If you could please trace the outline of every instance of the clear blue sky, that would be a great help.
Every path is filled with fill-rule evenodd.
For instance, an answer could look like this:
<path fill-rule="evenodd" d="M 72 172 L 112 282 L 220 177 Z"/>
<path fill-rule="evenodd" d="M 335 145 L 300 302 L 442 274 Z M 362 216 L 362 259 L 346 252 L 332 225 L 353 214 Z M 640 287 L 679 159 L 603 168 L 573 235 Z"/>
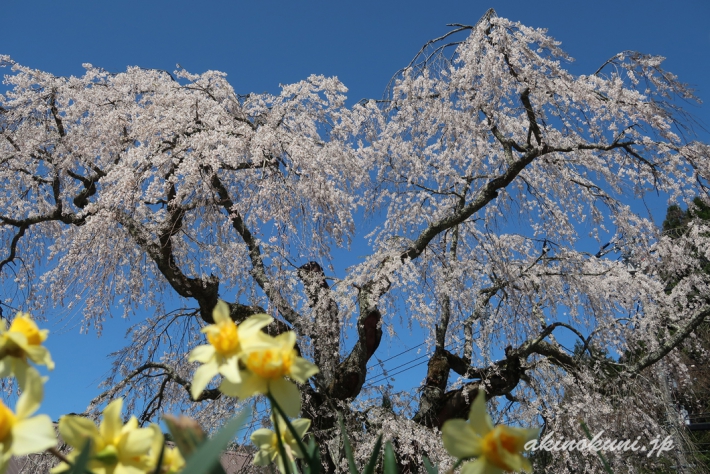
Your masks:
<path fill-rule="evenodd" d="M 710 0 L 596 0 L 592 1 L 452 0 L 391 2 L 382 1 L 217 1 L 189 2 L 181 0 L 67 1 L 5 0 L 0 8 L 0 54 L 7 54 L 20 63 L 61 75 L 82 75 L 82 63 L 90 63 L 111 71 L 122 71 L 129 65 L 173 70 L 177 62 L 191 72 L 224 71 L 237 92 L 278 92 L 278 84 L 298 81 L 312 74 L 337 75 L 349 89 L 350 104 L 362 98 L 379 98 L 393 73 L 407 64 L 423 43 L 448 31 L 447 23 L 473 24 L 492 6 L 499 15 L 536 27 L 545 27 L 577 61 L 569 69 L 578 74 L 593 72 L 604 60 L 625 49 L 666 56 L 665 67 L 696 88 L 699 97 L 710 102 Z M 110 365 L 106 355 L 123 344 L 121 338 L 127 326 L 124 321 L 112 321 L 106 330 L 114 335 L 97 340 L 94 334 L 79 336 L 73 322 L 51 326 L 50 346 L 58 367 L 51 375 L 43 410 L 55 419 L 64 412 L 82 412 L 90 398 L 99 392 L 96 385 Z M 690 109 L 710 130 L 710 105 Z M 421 382 L 421 374 L 412 377 L 412 386 Z M 704 141 L 710 141 L 710 133 L 700 133 Z M 386 358 L 387 344 L 383 344 L 382 358 Z"/>

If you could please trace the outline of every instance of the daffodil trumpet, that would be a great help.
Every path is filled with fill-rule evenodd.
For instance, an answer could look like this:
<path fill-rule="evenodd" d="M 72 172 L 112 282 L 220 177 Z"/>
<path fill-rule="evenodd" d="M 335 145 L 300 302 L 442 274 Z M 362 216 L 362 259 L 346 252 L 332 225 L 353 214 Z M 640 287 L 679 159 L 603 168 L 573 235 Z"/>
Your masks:
<path fill-rule="evenodd" d="M 294 382 L 307 383 L 307 379 L 319 372 L 315 365 L 299 356 L 295 348 L 296 340 L 296 335 L 292 330 L 273 337 L 260 332 L 254 335 L 254 339 L 258 341 L 245 345 L 243 359 L 245 370 L 240 372 L 241 380 L 237 383 L 225 377 L 220 385 L 219 390 L 226 395 L 244 399 L 259 394 L 266 395 L 270 394 L 275 399 L 288 417 L 295 417 L 299 415 L 301 407 L 301 397 L 299 389 Z"/>
<path fill-rule="evenodd" d="M 471 407 L 468 420 L 456 419 L 449 420 L 442 426 L 442 436 L 445 449 L 453 456 L 460 460 L 476 459 L 471 462 L 466 462 L 462 467 L 461 474 L 500 474 L 504 472 L 517 472 L 521 471 L 532 472 L 531 462 L 521 454 L 525 449 L 525 444 L 539 435 L 539 429 L 516 428 L 503 425 L 494 426 L 492 421 L 486 410 L 485 392 L 480 389 Z"/>

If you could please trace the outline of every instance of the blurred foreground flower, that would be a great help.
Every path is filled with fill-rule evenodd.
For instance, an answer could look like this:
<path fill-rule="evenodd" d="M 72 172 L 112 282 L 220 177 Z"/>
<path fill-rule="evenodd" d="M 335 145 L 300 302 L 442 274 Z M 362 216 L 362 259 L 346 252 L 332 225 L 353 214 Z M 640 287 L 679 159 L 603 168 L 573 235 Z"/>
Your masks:
<path fill-rule="evenodd" d="M 522 456 L 525 443 L 538 437 L 539 429 L 514 428 L 503 425 L 494 426 L 491 419 L 486 410 L 485 393 L 479 389 L 477 397 L 471 406 L 468 421 L 457 419 L 448 420 L 442 427 L 442 432 L 444 447 L 451 455 L 459 459 L 479 458 L 472 462 L 465 463 L 461 470 L 461 474 L 498 474 L 509 471 L 516 472 L 521 471 L 532 472 L 532 467 L 528 459 Z"/>
<path fill-rule="evenodd" d="M 252 433 L 251 438 L 252 442 L 257 446 L 259 450 L 254 457 L 253 464 L 260 466 L 267 466 L 272 462 L 276 462 L 280 472 L 285 473 L 284 460 L 279 452 L 277 435 L 274 431 L 264 428 L 256 430 Z M 273 423 L 276 420 L 284 449 L 288 462 L 292 465 L 296 458 L 303 458 L 304 456 L 299 447 L 296 438 L 294 438 L 283 419 L 279 416 L 274 414 L 271 418 Z M 311 421 L 307 419 L 297 419 L 290 422 L 302 440 L 310 426 Z M 296 472 L 293 468 L 290 472 Z"/>
<path fill-rule="evenodd" d="M 14 413 L 0 400 L 0 473 L 4 473 L 7 468 L 9 460 L 12 455 L 18 456 L 41 452 L 56 445 L 56 435 L 50 418 L 46 415 L 30 416 L 39 408 L 43 395 L 42 379 L 36 373 L 27 377 L 25 388 L 19 398 Z"/>
<path fill-rule="evenodd" d="M 155 451 L 161 448 L 163 437 L 159 427 L 153 424 L 146 428 L 139 428 L 137 420 L 133 415 L 125 425 L 121 421 L 122 399 L 116 399 L 107 405 L 103 412 L 103 419 L 98 429 L 90 419 L 78 416 L 62 416 L 59 422 L 59 432 L 65 442 L 75 449 L 66 457 L 71 461 L 75 460 L 88 439 L 92 440 L 91 453 L 88 469 L 95 474 L 134 474 L 143 473 L 155 468 L 157 457 Z M 66 463 L 61 463 L 50 471 L 55 474 L 70 469 Z"/>
<path fill-rule="evenodd" d="M 294 332 L 288 331 L 276 337 L 271 337 L 260 332 L 258 336 L 266 345 L 253 345 L 248 348 L 244 360 L 247 370 L 242 372 L 240 382 L 236 383 L 228 379 L 223 380 L 219 388 L 221 392 L 227 395 L 244 399 L 257 394 L 271 395 L 288 416 L 296 417 L 300 413 L 301 401 L 299 390 L 295 384 L 283 377 L 288 377 L 300 383 L 305 383 L 307 379 L 319 371 L 316 366 L 299 356 L 295 350 L 296 336 Z"/>
<path fill-rule="evenodd" d="M 0 320 L 0 377 L 7 377 L 14 374 L 18 381 L 20 387 L 24 389 L 28 370 L 36 371 L 29 366 L 27 359 L 39 365 L 46 365 L 50 371 L 55 367 L 49 352 L 42 344 L 46 339 L 49 331 L 45 329 L 40 330 L 32 319 L 29 313 L 18 312 L 7 330 L 6 320 Z"/>
<path fill-rule="evenodd" d="M 163 474 L 177 474 L 182 470 L 185 465 L 185 461 L 177 447 L 165 447 L 160 473 Z"/>
<path fill-rule="evenodd" d="M 189 362 L 197 361 L 203 364 L 194 373 L 191 388 L 191 397 L 196 400 L 212 378 L 218 374 L 222 374 L 230 382 L 239 383 L 241 379 L 239 364 L 239 360 L 242 355 L 244 347 L 249 344 L 260 344 L 261 329 L 271 323 L 273 318 L 264 314 L 257 314 L 250 317 L 238 326 L 232 320 L 229 315 L 229 306 L 220 299 L 212 313 L 215 324 L 209 325 L 201 330 L 206 334 L 209 344 L 196 347 L 190 352 Z"/>

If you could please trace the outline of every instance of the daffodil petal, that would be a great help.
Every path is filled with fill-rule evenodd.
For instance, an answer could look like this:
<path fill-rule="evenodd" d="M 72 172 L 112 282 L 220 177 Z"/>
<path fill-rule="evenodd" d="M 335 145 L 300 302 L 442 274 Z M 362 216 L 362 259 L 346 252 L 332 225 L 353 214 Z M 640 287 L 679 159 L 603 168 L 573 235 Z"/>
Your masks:
<path fill-rule="evenodd" d="M 119 447 L 119 451 L 121 455 L 121 459 L 125 458 L 128 459 L 136 458 L 140 456 L 148 453 L 152 445 L 154 436 L 154 431 L 150 428 L 141 428 L 139 429 L 135 429 L 127 433 L 121 440 Z"/>
<path fill-rule="evenodd" d="M 227 379 L 231 382 L 236 383 L 241 382 L 241 378 L 240 371 L 238 365 L 238 358 L 235 356 L 226 359 L 225 363 L 219 366 L 219 372 Z"/>
<path fill-rule="evenodd" d="M 121 414 L 123 402 L 122 398 L 118 398 L 109 403 L 103 411 L 103 418 L 99 428 L 99 431 L 103 439 L 112 440 L 117 438 L 120 436 L 123 425 L 121 418 Z"/>
<path fill-rule="evenodd" d="M 274 431 L 264 428 L 256 430 L 252 433 L 250 438 L 253 444 L 254 444 L 261 449 L 263 447 L 271 447 L 274 439 L 275 435 Z"/>
<path fill-rule="evenodd" d="M 191 388 L 191 395 L 194 401 L 196 400 L 215 375 L 216 376 L 219 372 L 218 365 L 214 361 L 200 366 L 194 373 Z"/>
<path fill-rule="evenodd" d="M 505 471 L 487 462 L 485 458 L 482 457 L 472 462 L 468 462 L 463 465 L 461 469 L 461 474 L 501 474 Z"/>
<path fill-rule="evenodd" d="M 443 424 L 442 431 L 442 438 L 445 449 L 453 456 L 459 459 L 464 459 L 479 456 L 482 450 L 481 445 L 482 438 L 476 433 L 470 423 L 461 419 L 450 419 Z"/>
<path fill-rule="evenodd" d="M 1 359 L 0 360 L 0 378 L 4 378 L 9 377 L 12 373 L 11 357 L 5 357 Z"/>
<path fill-rule="evenodd" d="M 295 380 L 301 383 L 305 383 L 309 378 L 319 372 L 318 367 L 305 359 L 301 357 L 296 356 L 292 365 L 291 370 L 289 376 Z"/>
<path fill-rule="evenodd" d="M 159 456 L 161 448 L 163 448 L 164 442 L 164 436 L 159 426 L 152 422 L 148 427 L 149 430 L 150 428 L 153 432 L 152 442 L 150 450 L 151 454 L 154 458 L 151 467 L 155 467 L 155 464 L 157 464 L 157 457 Z M 168 457 L 168 452 L 170 448 L 166 446 L 164 452 L 164 457 L 163 461 L 165 464 Z"/>
<path fill-rule="evenodd" d="M 512 453 L 508 451 L 500 444 L 500 440 L 495 440 L 498 442 L 497 455 L 500 459 L 500 462 L 506 466 L 508 470 L 515 472 L 520 472 L 523 468 L 523 458 L 521 454 L 517 453 Z"/>
<path fill-rule="evenodd" d="M 82 448 L 88 438 L 95 439 L 99 436 L 99 431 L 93 422 L 87 418 L 76 416 L 62 416 L 59 421 L 59 433 L 64 442 L 75 448 Z"/>
<path fill-rule="evenodd" d="M 12 451 L 10 450 L 4 451 L 4 447 L 3 449 L 0 449 L 0 474 L 5 474 L 9 466 L 9 463 L 12 456 Z M 0 447 L 2 446 L 0 443 Z"/>
<path fill-rule="evenodd" d="M 231 384 L 228 380 L 223 381 L 223 385 L 226 385 L 233 391 L 234 395 L 230 393 L 223 391 L 221 387 L 220 388 L 226 395 L 233 396 L 241 399 L 245 399 L 257 394 L 266 394 L 268 391 L 268 380 L 259 377 L 247 371 L 243 371 L 241 374 L 242 380 L 240 384 Z"/>
<path fill-rule="evenodd" d="M 242 322 L 238 327 L 240 334 L 240 338 L 247 338 L 255 334 L 259 331 L 264 327 L 270 324 L 274 320 L 271 316 L 261 313 L 263 314 L 256 314 L 251 316 Z"/>
<path fill-rule="evenodd" d="M 523 452 L 525 450 L 524 445 L 529 441 L 537 439 L 539 437 L 540 429 L 533 429 L 513 427 L 506 427 L 506 431 L 511 435 L 517 438 L 515 449 L 519 452 Z"/>
<path fill-rule="evenodd" d="M 304 437 L 311 425 L 311 420 L 303 418 L 299 418 L 301 419 L 296 419 L 291 421 L 292 426 L 298 434 L 300 440 Z"/>
<path fill-rule="evenodd" d="M 301 408 L 301 400 L 300 393 L 297 387 L 294 383 L 279 377 L 278 379 L 272 380 L 269 385 L 269 391 L 278 404 L 287 416 L 292 417 L 296 417 L 299 415 Z"/>
<path fill-rule="evenodd" d="M 96 468 L 92 469 L 92 473 L 103 474 L 145 474 L 145 469 L 137 466 L 128 465 L 120 463 L 113 468 L 113 470 L 105 469 L 105 471 L 97 470 Z"/>
<path fill-rule="evenodd" d="M 272 456 L 270 452 L 259 450 L 255 455 L 253 459 L 252 463 L 257 466 L 268 466 L 272 461 Z"/>
<path fill-rule="evenodd" d="M 280 334 L 274 338 L 276 344 L 281 347 L 287 348 L 291 348 L 295 347 L 296 340 L 296 336 L 295 332 L 291 331 L 287 331 Z"/>
<path fill-rule="evenodd" d="M 188 362 L 199 362 L 204 364 L 209 362 L 215 355 L 216 352 L 214 348 L 210 343 L 206 345 L 201 345 L 194 348 L 190 353 L 188 357 Z"/>
<path fill-rule="evenodd" d="M 22 359 L 13 357 L 9 357 L 11 366 L 11 372 L 14 374 L 20 388 L 24 390 L 26 387 L 28 377 L 32 377 L 35 373 L 39 378 L 39 372 L 28 364 Z"/>
<path fill-rule="evenodd" d="M 218 324 L 224 322 L 231 321 L 229 307 L 225 301 L 219 299 L 212 313 L 215 324 Z"/>
<path fill-rule="evenodd" d="M 32 453 L 38 453 L 57 445 L 55 429 L 53 427 L 51 419 L 46 415 L 39 415 L 34 417 L 20 420 L 16 422 L 12 429 L 12 451 L 14 455 L 24 455 Z"/>
<path fill-rule="evenodd" d="M 5 334 L 5 336 L 24 351 L 26 352 L 29 346 L 27 338 L 24 334 L 14 331 L 10 331 Z"/>
<path fill-rule="evenodd" d="M 493 428 L 493 423 L 487 411 L 485 396 L 485 392 L 480 388 L 476 397 L 470 408 L 469 417 L 469 421 L 476 433 L 481 436 L 484 436 L 490 432 Z"/>
<path fill-rule="evenodd" d="M 36 411 L 39 407 L 43 397 L 43 386 L 40 374 L 33 367 L 27 367 L 24 377 L 23 391 L 18 400 L 16 407 L 16 415 L 20 420 L 28 417 Z"/>
<path fill-rule="evenodd" d="M 303 439 L 303 438 L 310 426 L 311 421 L 307 419 L 298 419 L 290 421 L 292 425 L 298 436 L 298 440 L 293 437 L 284 422 L 284 429 L 287 434 L 286 440 L 288 440 L 290 447 L 297 457 L 302 458 L 304 457 L 304 453 L 302 451 L 299 446 L 298 441 L 299 440 Z"/>
<path fill-rule="evenodd" d="M 35 363 L 47 366 L 49 370 L 53 370 L 54 364 L 52 360 L 49 352 L 47 348 L 42 346 L 31 345 L 27 347 L 26 352 L 29 358 Z"/>

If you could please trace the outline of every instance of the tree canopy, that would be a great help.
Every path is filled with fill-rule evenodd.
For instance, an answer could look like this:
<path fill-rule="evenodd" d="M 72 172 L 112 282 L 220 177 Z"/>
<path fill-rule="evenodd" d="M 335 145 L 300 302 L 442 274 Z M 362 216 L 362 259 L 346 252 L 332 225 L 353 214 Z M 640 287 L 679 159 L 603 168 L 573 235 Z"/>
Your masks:
<path fill-rule="evenodd" d="M 0 97 L 0 270 L 6 295 L 14 287 L 22 297 L 2 302 L 52 317 L 64 310 L 81 307 L 84 326 L 98 328 L 116 305 L 130 315 L 147 308 L 153 315 L 135 324 L 125 349 L 116 354 L 107 392 L 93 402 L 90 411 L 122 393 L 143 422 L 178 407 L 211 427 L 219 424 L 236 406 L 211 385 L 193 402 L 188 394 L 193 370 L 185 355 L 203 340 L 199 329 L 210 322 L 218 299 L 227 300 L 235 322 L 262 311 L 277 318 L 266 330 L 272 334 L 295 329 L 300 352 L 322 370 L 313 383 L 303 387 L 303 417 L 310 418 L 323 446 L 334 442 L 337 410 L 344 412 L 364 457 L 379 430 L 394 439 L 401 465 L 418 466 L 422 455 L 446 461 L 439 438 L 426 435 L 452 417 L 464 417 L 481 388 L 506 420 L 580 438 L 578 419 L 621 439 L 665 433 L 668 429 L 657 415 L 667 402 L 655 387 L 665 371 L 689 372 L 680 351 L 710 314 L 707 271 L 696 271 L 710 251 L 707 223 L 698 220 L 679 236 L 667 236 L 648 214 L 642 200 L 660 195 L 673 202 L 707 201 L 710 146 L 694 139 L 692 119 L 677 104 L 695 99 L 689 88 L 661 66 L 662 58 L 630 51 L 620 53 L 583 76 L 565 70 L 569 57 L 546 32 L 487 13 L 475 26 L 458 25 L 448 34 L 425 45 L 412 63 L 394 76 L 383 98 L 346 106 L 346 87 L 335 78 L 316 76 L 282 87 L 281 94 L 238 94 L 220 72 L 165 71 L 133 67 L 116 74 L 88 64 L 83 77 L 61 77 L 22 66 L 3 55 L 8 91 Z M 427 373 L 418 390 L 398 393 L 386 384 L 367 387 L 367 364 L 387 336 L 409 322 L 422 326 L 429 355 Z M 594 460 L 561 453 L 555 460 L 560 470 L 595 469 Z M 576 352 L 564 347 L 571 338 L 580 343 Z"/>

